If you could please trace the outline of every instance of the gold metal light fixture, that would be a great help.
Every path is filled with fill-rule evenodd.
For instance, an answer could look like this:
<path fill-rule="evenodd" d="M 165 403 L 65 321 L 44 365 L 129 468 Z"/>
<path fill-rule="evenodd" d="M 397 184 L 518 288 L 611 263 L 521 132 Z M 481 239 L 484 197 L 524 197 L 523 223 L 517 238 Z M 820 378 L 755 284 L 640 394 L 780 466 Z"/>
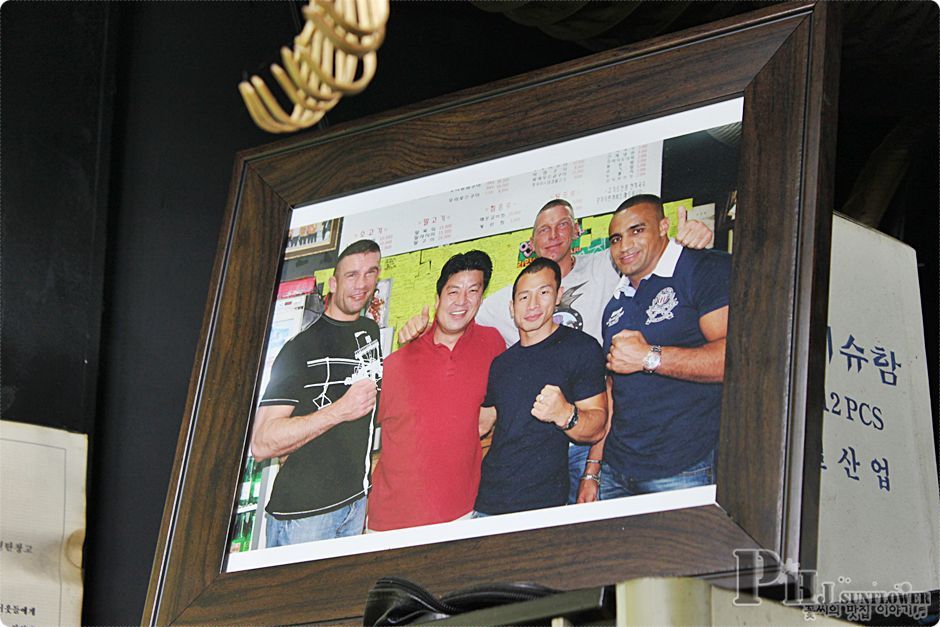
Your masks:
<path fill-rule="evenodd" d="M 302 10 L 306 21 L 302 30 L 294 39 L 292 48 L 281 48 L 281 65 L 271 64 L 271 73 L 292 105 L 290 113 L 286 111 L 262 79 L 255 74 L 239 84 L 239 89 L 252 120 L 263 130 L 273 133 L 285 133 L 312 127 L 344 96 L 361 92 L 373 78 L 377 65 L 377 50 L 383 41 L 389 13 L 389 0 L 311 0 Z"/>

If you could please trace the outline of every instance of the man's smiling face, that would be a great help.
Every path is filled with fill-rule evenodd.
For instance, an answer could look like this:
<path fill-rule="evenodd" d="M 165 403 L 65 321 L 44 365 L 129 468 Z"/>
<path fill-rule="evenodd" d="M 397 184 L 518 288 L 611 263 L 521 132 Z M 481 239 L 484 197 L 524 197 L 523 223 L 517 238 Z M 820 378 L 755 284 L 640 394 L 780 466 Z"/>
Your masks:
<path fill-rule="evenodd" d="M 466 270 L 454 274 L 450 276 L 441 291 L 435 317 L 439 330 L 452 335 L 461 334 L 474 318 L 481 304 L 484 288 L 484 276 L 481 270 Z"/>
<path fill-rule="evenodd" d="M 328 315 L 340 320 L 354 320 L 359 317 L 359 313 L 371 299 L 375 291 L 380 271 L 380 254 L 376 252 L 354 254 L 347 256 L 338 263 L 333 276 L 329 280 L 329 285 L 332 295 Z"/>
<path fill-rule="evenodd" d="M 522 274 L 519 278 L 515 288 L 515 292 L 510 308 L 515 324 L 520 331 L 529 333 L 550 330 L 553 322 L 552 317 L 561 296 L 555 275 L 548 267 L 535 272 Z"/>
<path fill-rule="evenodd" d="M 630 278 L 631 282 L 637 282 L 654 270 L 668 242 L 669 220 L 659 216 L 656 206 L 650 203 L 641 203 L 614 214 L 609 227 L 610 249 L 611 257 L 622 274 Z"/>
<path fill-rule="evenodd" d="M 565 205 L 556 205 L 540 212 L 536 219 L 531 240 L 537 256 L 549 258 L 554 261 L 559 262 L 571 253 L 572 243 L 577 236 L 578 225 Z"/>

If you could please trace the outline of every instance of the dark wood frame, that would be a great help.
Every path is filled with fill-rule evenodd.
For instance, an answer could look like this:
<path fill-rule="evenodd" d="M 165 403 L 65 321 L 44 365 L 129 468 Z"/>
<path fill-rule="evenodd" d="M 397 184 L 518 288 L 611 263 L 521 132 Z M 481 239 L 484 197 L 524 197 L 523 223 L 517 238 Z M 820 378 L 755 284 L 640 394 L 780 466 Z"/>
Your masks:
<path fill-rule="evenodd" d="M 496 580 L 534 580 L 563 590 L 594 586 L 638 576 L 680 575 L 717 576 L 735 570 L 734 548 L 765 548 L 811 569 L 814 564 L 820 450 L 839 37 L 836 3 L 782 5 L 605 53 L 385 115 L 259 148 L 238 155 L 224 224 L 143 618 L 143 624 L 333 622 L 360 616 L 368 588 L 381 575 L 408 577 L 437 593 Z M 723 397 L 716 505 L 230 573 L 221 572 L 246 441 L 277 277 L 292 207 L 453 168 L 743 95 L 745 99 L 725 392 Z"/>

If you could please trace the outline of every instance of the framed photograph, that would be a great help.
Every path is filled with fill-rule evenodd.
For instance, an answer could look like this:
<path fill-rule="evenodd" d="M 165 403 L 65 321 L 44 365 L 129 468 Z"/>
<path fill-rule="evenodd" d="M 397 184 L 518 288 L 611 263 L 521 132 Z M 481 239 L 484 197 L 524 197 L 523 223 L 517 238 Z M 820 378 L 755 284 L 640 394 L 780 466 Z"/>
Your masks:
<path fill-rule="evenodd" d="M 336 249 L 338 237 L 339 237 L 337 220 L 324 220 L 292 227 L 288 233 L 287 243 L 285 247 L 284 259 L 293 259 L 321 252 L 332 251 Z"/>
<path fill-rule="evenodd" d="M 142 623 L 151 624 L 204 623 L 294 623 L 351 619 L 360 615 L 371 583 L 385 574 L 407 577 L 438 593 L 495 581 L 533 581 L 566 590 L 652 575 L 725 577 L 738 566 L 733 550 L 763 548 L 812 568 L 817 507 L 826 320 L 834 114 L 839 32 L 831 4 L 778 6 L 527 75 L 406 110 L 245 152 L 237 162 L 202 336 Z M 292 228 L 330 221 L 337 236 L 332 252 L 370 233 L 383 249 L 382 276 L 396 287 L 385 294 L 385 328 L 398 327 L 432 295 L 411 263 L 424 264 L 424 274 L 436 277 L 448 250 L 489 247 L 494 254 L 494 282 L 516 274 L 529 255 L 525 246 L 536 209 L 553 197 L 570 197 L 583 231 L 574 254 L 604 253 L 606 220 L 621 200 L 635 192 L 659 193 L 715 225 L 715 247 L 732 251 L 728 330 L 714 486 L 289 546 L 229 553 L 243 492 L 242 475 L 271 336 L 282 327 L 274 303 Z M 696 161 L 703 136 L 735 147 L 730 182 Z M 313 264 L 318 284 L 329 279 L 330 264 Z M 703 192 L 712 177 L 723 181 Z"/>
<path fill-rule="evenodd" d="M 498 330 L 507 346 L 519 339 L 508 310 L 508 291 L 519 273 L 535 256 L 533 224 L 542 206 L 562 198 L 571 203 L 578 225 L 569 245 L 574 268 L 554 312 L 554 322 L 584 332 L 603 343 L 601 316 L 619 278 L 609 250 L 608 230 L 614 208 L 626 198 L 640 193 L 661 195 L 671 237 L 677 235 L 680 210 L 697 216 L 713 230 L 716 205 L 736 189 L 743 99 L 736 98 L 403 182 L 294 208 L 291 218 L 291 232 L 328 221 L 342 223 L 341 249 L 365 238 L 380 245 L 380 277 L 364 314 L 380 327 L 399 327 L 427 306 L 433 311 L 440 269 L 451 256 L 473 250 L 486 252 L 494 268 L 475 322 Z M 432 497 L 430 486 L 402 521 L 402 495 L 388 494 L 395 502 L 383 532 L 266 548 L 260 542 L 233 552 L 224 568 L 228 572 L 576 523 L 715 503 L 714 485 L 669 493 L 658 493 L 567 507 L 549 504 L 552 500 L 509 498 L 505 506 L 515 511 L 483 520 L 460 520 L 441 524 L 443 504 Z M 474 475 L 461 460 L 452 469 L 423 467 L 428 462 L 413 450 L 390 472 L 437 477 L 435 482 L 447 485 L 440 499 L 448 502 L 454 492 L 476 492 Z M 272 481 L 246 481 L 259 494 L 237 510 L 232 539 L 263 536 Z M 273 356 L 285 343 L 284 313 L 296 299 L 284 298 L 276 301 L 259 389 L 264 397 Z M 331 484 L 359 471 L 361 463 L 352 455 L 341 464 L 330 461 L 304 471 L 302 481 Z M 518 492 L 545 489 L 550 467 L 536 469 L 536 462 L 548 454 L 542 450 L 526 462 L 522 453 L 506 453 L 521 463 L 511 474 L 518 487 L 524 466 L 534 468 L 530 485 Z M 339 386 L 339 380 L 371 365 L 348 354 L 350 372 L 337 370 L 310 375 L 307 388 L 318 392 L 321 384 Z M 456 394 L 474 374 L 468 365 L 453 382 L 430 383 L 425 375 L 417 387 L 445 396 Z M 695 413 L 695 422 L 718 421 L 721 387 L 717 383 L 709 392 L 714 412 Z M 673 317 L 668 287 L 653 319 L 663 322 Z M 473 424 L 468 439 L 475 440 L 479 400 L 460 416 Z M 452 442 L 449 457 L 474 454 L 472 442 Z M 384 389 L 379 379 L 383 403 L 419 392 Z M 315 273 L 316 284 L 327 284 L 336 264 L 328 264 Z M 557 447 L 552 471 L 567 466 L 567 447 Z M 414 422 L 417 402 L 409 400 L 410 407 L 394 410 Z M 276 457 L 266 462 L 269 477 L 282 467 Z M 320 351 L 313 346 L 305 355 L 307 371 Z M 474 504 L 466 500 L 452 518 L 468 513 Z M 549 427 L 548 442 L 567 444 Z M 370 527 L 380 517 L 369 501 Z M 657 398 L 638 398 L 654 412 Z M 433 459 L 437 447 L 427 444 L 425 453 Z M 372 485 L 379 459 L 371 459 Z M 677 423 L 674 431 L 685 433 L 691 428 Z M 257 469 L 256 459 L 249 458 L 246 468 Z M 692 451 L 693 463 L 703 456 Z M 303 327 L 294 324 L 291 337 Z M 358 480 L 349 494 L 361 489 Z M 363 439 L 363 451 L 373 444 Z M 667 454 L 677 456 L 679 446 Z"/>

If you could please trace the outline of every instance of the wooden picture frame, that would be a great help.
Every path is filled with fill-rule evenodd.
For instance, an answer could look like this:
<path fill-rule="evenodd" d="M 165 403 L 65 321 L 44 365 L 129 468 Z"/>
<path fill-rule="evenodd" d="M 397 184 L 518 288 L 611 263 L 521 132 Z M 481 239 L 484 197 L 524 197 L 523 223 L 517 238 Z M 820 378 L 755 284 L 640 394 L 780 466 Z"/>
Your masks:
<path fill-rule="evenodd" d="M 839 35 L 836 4 L 782 5 L 590 57 L 442 99 L 242 153 L 237 160 L 156 554 L 142 624 L 338 622 L 360 616 L 368 588 L 382 575 L 410 578 L 437 593 L 489 582 L 530 580 L 565 590 L 600 585 L 638 576 L 684 575 L 717 577 L 735 571 L 734 549 L 765 549 L 812 569 L 817 515 Z M 717 504 L 620 518 L 229 573 L 223 572 L 228 534 L 255 400 L 257 379 L 292 207 L 366 190 L 741 96 L 744 100 L 729 332 L 718 460 Z"/>

